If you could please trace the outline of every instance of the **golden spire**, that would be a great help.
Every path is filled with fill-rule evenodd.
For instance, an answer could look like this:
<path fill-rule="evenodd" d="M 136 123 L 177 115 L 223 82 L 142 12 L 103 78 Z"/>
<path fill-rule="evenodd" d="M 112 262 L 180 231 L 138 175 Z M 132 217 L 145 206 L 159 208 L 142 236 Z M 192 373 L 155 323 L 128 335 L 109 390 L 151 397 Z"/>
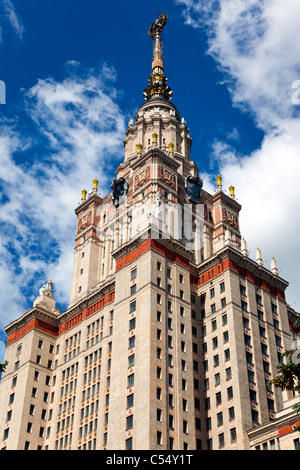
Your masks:
<path fill-rule="evenodd" d="M 153 40 L 153 49 L 152 72 L 148 80 L 148 87 L 145 88 L 144 93 L 144 98 L 147 100 L 154 96 L 160 96 L 170 100 L 172 95 L 172 92 L 170 88 L 167 84 L 167 78 L 164 74 L 164 66 L 162 46 L 162 40 L 161 33 L 163 29 L 167 22 L 167 17 L 163 12 L 160 18 L 158 14 L 156 21 L 152 24 L 150 26 L 148 34 Z"/>

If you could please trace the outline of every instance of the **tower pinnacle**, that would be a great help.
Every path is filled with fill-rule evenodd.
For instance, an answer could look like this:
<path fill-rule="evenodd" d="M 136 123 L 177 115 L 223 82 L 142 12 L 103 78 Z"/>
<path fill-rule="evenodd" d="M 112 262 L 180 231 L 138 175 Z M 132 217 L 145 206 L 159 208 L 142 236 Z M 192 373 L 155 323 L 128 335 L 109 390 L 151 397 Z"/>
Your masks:
<path fill-rule="evenodd" d="M 156 21 L 152 24 L 150 26 L 148 34 L 153 40 L 153 50 L 152 69 L 152 73 L 148 80 L 148 87 L 146 87 L 143 94 L 145 99 L 148 100 L 153 97 L 162 97 L 170 101 L 172 94 L 171 88 L 167 85 L 167 78 L 164 74 L 164 67 L 161 32 L 163 31 L 163 29 L 167 22 L 167 17 L 163 12 L 160 18 L 158 14 Z"/>

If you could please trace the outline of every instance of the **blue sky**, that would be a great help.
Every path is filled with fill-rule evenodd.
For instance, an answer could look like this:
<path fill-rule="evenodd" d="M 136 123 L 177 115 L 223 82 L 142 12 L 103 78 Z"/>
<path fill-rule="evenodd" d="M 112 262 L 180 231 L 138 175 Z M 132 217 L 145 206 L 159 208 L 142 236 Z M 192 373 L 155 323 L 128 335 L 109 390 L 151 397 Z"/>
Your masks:
<path fill-rule="evenodd" d="M 6 104 L 0 106 L 0 220 L 1 224 L 0 253 L 0 359 L 5 338 L 2 328 L 31 306 L 40 286 L 51 276 L 54 282 L 55 297 L 60 308 L 67 307 L 71 277 L 73 242 L 76 223 L 74 209 L 79 202 L 81 189 L 89 189 L 95 176 L 99 179 L 101 194 L 107 194 L 117 166 L 123 158 L 122 143 L 127 124 L 143 101 L 143 93 L 151 68 L 152 44 L 147 32 L 157 13 L 165 12 L 168 16 L 168 22 L 163 34 L 164 41 L 165 71 L 173 92 L 173 102 L 186 120 L 193 139 L 192 159 L 196 161 L 207 190 L 215 191 L 215 177 L 220 171 L 226 189 L 233 183 L 239 201 L 242 205 L 241 229 L 253 259 L 258 243 L 268 268 L 273 253 L 277 260 L 281 276 L 289 280 L 288 301 L 299 311 L 298 235 L 300 228 L 297 213 L 300 197 L 298 178 L 300 147 L 299 106 L 292 101 L 292 83 L 300 78 L 300 46 L 297 40 L 300 6 L 294 0 L 254 0 L 200 1 L 188 0 L 151 1 L 151 5 L 142 1 L 114 2 L 67 0 L 0 0 L 0 79 L 6 83 Z"/>

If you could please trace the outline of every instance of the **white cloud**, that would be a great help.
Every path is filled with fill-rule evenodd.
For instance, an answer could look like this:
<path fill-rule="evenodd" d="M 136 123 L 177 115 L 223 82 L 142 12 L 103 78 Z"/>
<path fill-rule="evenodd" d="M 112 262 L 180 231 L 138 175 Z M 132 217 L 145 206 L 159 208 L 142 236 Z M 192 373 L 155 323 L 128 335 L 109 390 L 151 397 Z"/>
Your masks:
<path fill-rule="evenodd" d="M 76 70 L 72 69 L 65 80 L 58 82 L 53 79 L 41 80 L 27 92 L 23 91 L 27 112 L 36 125 L 30 137 L 22 133 L 17 126 L 7 122 L 0 130 L 0 180 L 3 200 L 0 211 L 0 220 L 2 231 L 0 242 L 0 327 L 6 325 L 8 321 L 17 318 L 33 299 L 38 295 L 38 289 L 50 276 L 53 280 L 56 300 L 66 305 L 69 300 L 76 219 L 74 210 L 80 200 L 82 188 L 90 189 L 95 176 L 100 182 L 99 191 L 106 195 L 113 174 L 113 168 L 122 156 L 124 132 L 124 118 L 115 100 L 116 94 L 112 83 L 107 81 L 107 65 L 102 75 L 102 70 L 81 70 L 77 63 Z M 25 157 L 30 152 L 35 152 L 35 157 L 26 162 Z M 16 155 L 22 155 L 23 164 L 17 163 Z M 31 289 L 32 299 L 26 298 Z M 43 138 L 43 147 L 38 146 Z"/>
<path fill-rule="evenodd" d="M 20 18 L 17 14 L 14 6 L 11 0 L 2 0 L 3 8 L 5 17 L 19 39 L 22 39 L 25 31 L 25 29 Z"/>
<path fill-rule="evenodd" d="M 212 148 L 213 158 L 218 161 L 225 188 L 232 184 L 236 187 L 237 198 L 243 207 L 240 218 L 241 222 L 241 229 L 251 248 L 251 256 L 255 257 L 256 246 L 258 243 L 269 268 L 272 254 L 277 258 L 281 275 L 291 283 L 287 291 L 288 299 L 300 311 L 300 299 L 298 289 L 300 278 L 298 267 L 300 260 L 298 245 L 300 221 L 297 215 L 300 198 L 300 187 L 298 181 L 300 170 L 300 128 L 299 109 L 293 102 L 293 81 L 300 79 L 300 43 L 297 39 L 300 19 L 300 3 L 295 0 L 229 0 L 225 1 L 191 0 L 178 0 L 184 7 L 186 22 L 195 28 L 205 27 L 208 37 L 208 53 L 213 56 L 224 77 L 231 94 L 233 105 L 251 114 L 256 125 L 264 131 L 265 135 L 260 147 L 249 155 L 238 155 L 233 147 L 224 142 L 214 142 Z"/>

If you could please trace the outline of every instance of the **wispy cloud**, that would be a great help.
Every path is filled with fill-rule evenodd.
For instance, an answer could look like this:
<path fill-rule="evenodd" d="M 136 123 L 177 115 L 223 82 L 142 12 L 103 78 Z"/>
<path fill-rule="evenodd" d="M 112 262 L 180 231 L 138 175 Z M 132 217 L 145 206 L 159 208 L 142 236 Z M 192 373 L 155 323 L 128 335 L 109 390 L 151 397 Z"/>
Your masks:
<path fill-rule="evenodd" d="M 16 10 L 11 0 L 2 0 L 3 9 L 4 13 L 4 16 L 10 25 L 14 32 L 20 40 L 23 38 L 23 33 L 24 35 L 25 30 L 24 26 L 19 16 L 17 15 Z"/>
<path fill-rule="evenodd" d="M 236 187 L 237 196 L 243 207 L 241 214 L 241 225 L 243 233 L 252 247 L 253 254 L 258 243 L 261 247 L 268 266 L 272 253 L 277 257 L 281 269 L 280 274 L 289 280 L 288 299 L 291 303 L 297 302 L 296 308 L 300 309 L 300 299 L 298 291 L 300 276 L 297 267 L 299 263 L 298 236 L 300 224 L 297 214 L 300 198 L 298 175 L 300 171 L 300 126 L 299 109 L 292 101 L 292 83 L 300 77 L 299 57 L 300 53 L 300 43 L 294 39 L 298 36 L 300 17 L 300 3 L 293 0 L 229 0 L 225 2 L 217 0 L 177 0 L 177 3 L 183 5 L 186 22 L 194 28 L 205 28 L 208 39 L 208 53 L 214 58 L 219 69 L 223 72 L 225 81 L 231 94 L 233 105 L 250 114 L 258 128 L 262 129 L 265 135 L 260 147 L 249 155 L 238 155 L 233 146 L 225 142 L 214 142 L 212 148 L 213 161 L 218 161 L 219 169 L 223 176 L 225 188 L 232 184 Z"/>
<path fill-rule="evenodd" d="M 0 212 L 1 233 L 0 248 L 0 328 L 19 316 L 38 294 L 38 289 L 49 276 L 54 280 L 55 299 L 65 306 L 69 302 L 74 240 L 76 225 L 74 210 L 80 200 L 82 188 L 90 189 L 95 176 L 101 183 L 99 190 L 104 195 L 114 174 L 114 169 L 122 156 L 125 127 L 123 115 L 118 106 L 113 82 L 108 80 L 108 66 L 101 67 L 97 70 L 85 70 L 77 63 L 68 66 L 68 75 L 61 83 L 52 78 L 40 80 L 30 89 L 23 92 L 24 102 L 20 106 L 25 107 L 29 117 L 35 125 L 30 135 L 19 128 L 17 123 L 7 122 L 0 129 L 0 197 L 2 201 Z"/>

